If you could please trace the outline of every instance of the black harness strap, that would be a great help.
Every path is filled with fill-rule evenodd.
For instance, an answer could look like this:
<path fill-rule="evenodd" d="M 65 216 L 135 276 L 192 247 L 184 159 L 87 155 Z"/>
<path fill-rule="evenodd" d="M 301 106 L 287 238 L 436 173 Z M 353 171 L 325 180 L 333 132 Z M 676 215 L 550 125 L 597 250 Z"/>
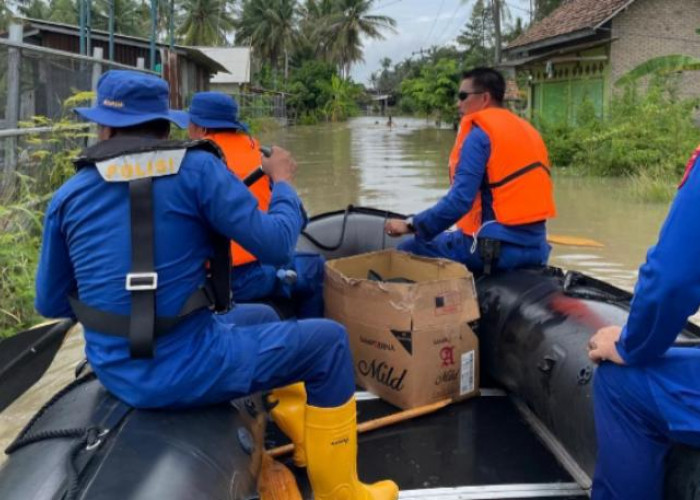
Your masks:
<path fill-rule="evenodd" d="M 111 313 L 94 308 L 80 301 L 76 295 L 68 296 L 71 306 L 79 321 L 87 328 L 98 332 L 129 338 L 131 356 L 135 358 L 149 358 L 153 356 L 154 338 L 169 331 L 190 314 L 203 308 L 212 309 L 216 312 L 227 312 L 231 306 L 230 268 L 231 264 L 229 239 L 213 231 L 214 256 L 210 261 L 206 285 L 192 293 L 177 316 L 159 317 L 156 313 L 156 294 L 158 287 L 158 275 L 155 270 L 155 227 L 153 204 L 153 177 L 145 177 L 128 181 L 129 186 L 131 229 L 131 270 L 126 277 L 125 288 L 131 293 L 131 314 L 127 316 Z M 121 138 L 103 142 L 88 150 L 76 163 L 77 168 L 94 167 L 96 161 L 112 158 L 128 153 L 149 152 L 159 150 L 200 148 L 221 157 L 221 152 L 214 144 L 207 141 L 185 143 L 172 141 L 168 142 L 151 139 L 136 140 L 136 144 L 131 144 L 133 138 Z"/>
<path fill-rule="evenodd" d="M 520 169 L 507 176 L 499 181 L 493 183 L 489 183 L 488 186 L 490 188 L 497 188 L 502 186 L 531 171 L 537 168 L 543 168 L 547 174 L 551 176 L 550 169 L 540 162 L 535 162 Z"/>
<path fill-rule="evenodd" d="M 69 301 L 73 311 L 80 322 L 85 328 L 107 334 L 129 338 L 131 322 L 131 316 L 112 313 L 91 307 L 78 299 L 76 295 L 69 295 Z M 197 290 L 190 296 L 177 316 L 156 316 L 154 324 L 154 336 L 158 337 L 166 333 L 192 313 L 204 308 L 212 308 L 215 303 L 213 292 L 209 284 Z"/>
<path fill-rule="evenodd" d="M 152 178 L 148 177 L 129 182 L 129 187 L 131 211 L 131 249 L 132 269 L 126 278 L 126 289 L 131 291 L 131 310 L 129 332 L 129 337 L 131 356 L 135 358 L 149 358 L 153 356 L 154 333 L 156 312 L 155 307 L 155 292 L 157 288 L 157 276 L 154 263 L 154 232 L 152 186 Z"/>
<path fill-rule="evenodd" d="M 231 259 L 230 240 L 224 236 L 218 233 L 213 233 L 212 237 L 214 249 L 214 253 L 209 262 L 210 266 L 209 286 L 211 287 L 211 293 L 215 312 L 227 312 L 233 305 L 233 300 L 231 284 Z"/>

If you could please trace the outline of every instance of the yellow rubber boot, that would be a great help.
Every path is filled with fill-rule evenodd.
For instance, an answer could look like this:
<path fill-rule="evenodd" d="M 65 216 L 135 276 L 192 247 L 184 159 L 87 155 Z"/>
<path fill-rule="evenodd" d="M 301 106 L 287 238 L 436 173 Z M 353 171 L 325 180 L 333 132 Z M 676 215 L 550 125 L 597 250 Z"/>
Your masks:
<path fill-rule="evenodd" d="M 301 467 L 306 467 L 306 457 L 304 449 L 304 429 L 306 398 L 306 392 L 303 382 L 298 382 L 272 391 L 268 397 L 268 402 L 275 405 L 270 412 L 273 419 L 282 432 L 291 440 L 294 445 L 293 461 L 296 466 Z"/>
<path fill-rule="evenodd" d="M 398 486 L 392 481 L 387 480 L 368 485 L 360 482 L 357 475 L 357 432 L 355 399 L 353 396 L 348 402 L 341 406 L 333 408 L 322 408 L 306 405 L 306 423 L 305 446 L 307 461 L 307 471 L 314 495 L 314 500 L 396 500 L 398 496 Z"/>

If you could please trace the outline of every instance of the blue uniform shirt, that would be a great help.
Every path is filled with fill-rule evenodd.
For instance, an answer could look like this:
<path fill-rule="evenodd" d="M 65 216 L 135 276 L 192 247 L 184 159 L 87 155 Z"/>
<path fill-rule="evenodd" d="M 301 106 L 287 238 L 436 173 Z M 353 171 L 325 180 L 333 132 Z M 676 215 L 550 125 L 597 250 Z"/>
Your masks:
<path fill-rule="evenodd" d="M 657 407 L 664 417 L 670 430 L 700 432 L 700 366 L 696 348 L 669 348 L 684 327 L 689 316 L 695 313 L 700 305 L 700 221 L 697 208 L 700 204 L 700 158 L 695 164 L 684 185 L 679 189 L 661 230 L 657 244 L 649 249 L 646 262 L 641 267 L 628 319 L 617 345 L 618 352 L 628 365 L 644 368 Z"/>
<path fill-rule="evenodd" d="M 645 364 L 657 358 L 667 351 L 685 325 L 688 317 L 695 313 L 700 305 L 700 219 L 697 208 L 700 204 L 700 159 L 697 159 L 687 180 L 676 196 L 661 230 L 657 244 L 649 249 L 646 262 L 641 266 L 628 320 L 617 346 L 618 351 L 627 364 Z"/>
<path fill-rule="evenodd" d="M 476 125 L 466 137 L 462 148 L 452 187 L 444 197 L 434 206 L 414 216 L 413 222 L 419 236 L 424 239 L 430 240 L 453 225 L 470 210 L 480 188 L 482 195 L 483 216 L 482 229 L 478 236 L 496 239 L 524 246 L 539 247 L 546 239 L 545 222 L 514 226 L 506 226 L 494 221 L 494 214 L 492 208 L 492 194 L 486 186 L 486 168 L 491 152 L 490 137 Z"/>
<path fill-rule="evenodd" d="M 239 242 L 266 263 L 280 266 L 289 262 L 304 221 L 300 200 L 291 186 L 283 182 L 275 183 L 268 213 L 258 210 L 257 201 L 245 186 L 213 154 L 192 149 L 185 156 L 178 174 L 155 179 L 153 185 L 155 232 L 155 266 L 158 274 L 157 315 L 176 316 L 189 295 L 205 282 L 205 261 L 213 254 L 210 228 Z M 125 289 L 125 278 L 131 267 L 130 217 L 128 183 L 105 183 L 95 168 L 82 168 L 56 192 L 47 209 L 42 247 L 36 283 L 36 308 L 45 317 L 74 317 L 68 302 L 68 294 L 77 289 L 81 300 L 91 306 L 109 312 L 125 315 L 130 313 L 130 292 Z M 106 387 L 126 401 L 137 406 L 187 405 L 189 401 L 207 402 L 201 396 L 211 389 L 208 379 L 231 377 L 230 386 L 246 392 L 245 384 L 235 385 L 236 376 L 244 381 L 253 370 L 257 341 L 251 338 L 240 338 L 241 352 L 228 352 L 218 343 L 222 334 L 235 335 L 237 331 L 223 328 L 220 318 L 203 309 L 157 340 L 153 360 L 130 359 L 127 339 L 85 331 L 87 359 Z M 217 366 L 204 361 L 204 352 L 220 349 L 228 362 Z M 216 374 L 225 367 L 236 366 L 230 373 Z"/>

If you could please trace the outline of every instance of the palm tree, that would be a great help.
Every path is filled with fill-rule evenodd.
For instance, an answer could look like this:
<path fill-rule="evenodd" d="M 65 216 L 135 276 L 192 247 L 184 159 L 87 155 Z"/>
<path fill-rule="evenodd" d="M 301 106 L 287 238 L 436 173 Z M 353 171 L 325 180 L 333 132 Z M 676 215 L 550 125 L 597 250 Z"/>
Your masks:
<path fill-rule="evenodd" d="M 296 0 L 244 0 L 238 18 L 235 23 L 237 43 L 247 42 L 257 50 L 262 58 L 269 60 L 276 68 L 282 57 L 284 62 L 284 76 L 286 81 L 288 75 L 289 57 L 293 46 L 297 38 L 296 23 L 299 13 Z"/>
<path fill-rule="evenodd" d="M 298 51 L 306 52 L 310 52 L 326 61 L 331 61 L 331 49 L 328 38 L 325 35 L 325 28 L 333 14 L 337 12 L 335 0 L 307 0 L 300 10 L 299 35 L 298 41 L 299 45 Z"/>
<path fill-rule="evenodd" d="M 99 0 L 95 3 L 96 13 L 93 23 L 94 28 L 106 31 L 109 29 L 109 22 L 110 2 L 113 2 L 114 8 L 114 31 L 125 35 L 138 36 L 146 36 L 150 29 L 150 8 L 146 17 L 144 14 L 142 4 L 134 0 Z"/>
<path fill-rule="evenodd" d="M 51 0 L 50 5 L 50 9 L 49 20 L 51 21 L 75 25 L 77 25 L 79 21 L 79 9 L 77 0 Z"/>
<path fill-rule="evenodd" d="M 25 3 L 19 7 L 19 11 L 24 17 L 36 19 L 46 19 L 49 15 L 49 7 L 47 3 L 42 0 L 32 0 Z"/>
<path fill-rule="evenodd" d="M 228 1 L 224 0 L 182 0 L 179 4 L 179 11 L 183 13 L 177 33 L 180 37 L 181 43 L 188 45 L 211 46 L 222 45 L 226 44 L 226 35 L 234 29 L 235 22 L 227 8 Z"/>
<path fill-rule="evenodd" d="M 356 62 L 363 61 L 362 43 L 361 38 L 366 37 L 377 39 L 384 39 L 383 30 L 388 30 L 394 32 L 396 23 L 394 19 L 388 16 L 369 14 L 373 6 L 374 0 L 338 0 L 336 4 L 337 13 L 332 16 L 325 30 L 326 36 L 331 37 L 333 50 L 343 74 L 346 78 L 349 74 L 351 65 Z"/>

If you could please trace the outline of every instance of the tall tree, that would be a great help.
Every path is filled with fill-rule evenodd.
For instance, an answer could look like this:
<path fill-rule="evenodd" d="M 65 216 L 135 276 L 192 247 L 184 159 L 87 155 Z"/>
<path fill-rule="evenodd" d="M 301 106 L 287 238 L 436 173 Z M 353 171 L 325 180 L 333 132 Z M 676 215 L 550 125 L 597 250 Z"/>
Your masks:
<path fill-rule="evenodd" d="M 331 61 L 332 56 L 330 38 L 326 36 L 325 29 L 333 15 L 337 10 L 336 0 L 307 0 L 300 9 L 299 31 L 298 44 L 295 52 L 307 55 L 301 59 L 309 59 L 311 55 L 322 58 L 325 61 Z"/>
<path fill-rule="evenodd" d="M 224 45 L 226 41 L 226 35 L 234 30 L 235 20 L 229 11 L 227 0 L 180 0 L 179 9 L 183 14 L 177 33 L 182 43 L 186 45 L 213 46 Z"/>
<path fill-rule="evenodd" d="M 107 31 L 109 28 L 109 13 L 110 1 L 114 3 L 114 27 L 115 33 L 134 36 L 146 36 L 150 29 L 150 6 L 147 12 L 144 12 L 144 4 L 135 0 L 98 0 L 94 4 L 97 12 L 93 18 L 93 28 Z"/>
<path fill-rule="evenodd" d="M 77 0 L 51 0 L 50 5 L 50 12 L 48 20 L 63 23 L 75 25 L 79 24 L 79 6 Z"/>
<path fill-rule="evenodd" d="M 470 18 L 464 29 L 457 38 L 458 44 L 465 47 L 467 53 L 466 55 L 470 62 L 477 65 L 491 65 L 494 61 L 494 22 L 490 6 L 483 0 L 477 0 L 474 4 Z"/>
<path fill-rule="evenodd" d="M 535 21 L 539 21 L 550 14 L 558 7 L 563 3 L 563 0 L 534 0 L 535 17 Z"/>
<path fill-rule="evenodd" d="M 396 21 L 389 16 L 369 14 L 373 6 L 374 0 L 337 0 L 337 11 L 329 21 L 325 31 L 327 36 L 331 37 L 332 49 L 345 77 L 349 75 L 351 65 L 356 62 L 363 61 L 363 50 L 362 37 L 377 39 L 384 39 L 383 30 L 395 32 Z"/>
<path fill-rule="evenodd" d="M 294 43 L 297 38 L 296 23 L 299 14 L 296 0 L 244 0 L 235 23 L 237 43 L 250 43 L 263 59 L 267 59 L 277 68 L 282 60 L 283 62 L 285 81 L 288 76 L 289 59 Z"/>
<path fill-rule="evenodd" d="M 39 19 L 44 19 L 48 18 L 49 14 L 49 5 L 43 0 L 31 0 L 22 3 L 19 7 L 19 11 L 21 15 L 28 18 Z"/>

